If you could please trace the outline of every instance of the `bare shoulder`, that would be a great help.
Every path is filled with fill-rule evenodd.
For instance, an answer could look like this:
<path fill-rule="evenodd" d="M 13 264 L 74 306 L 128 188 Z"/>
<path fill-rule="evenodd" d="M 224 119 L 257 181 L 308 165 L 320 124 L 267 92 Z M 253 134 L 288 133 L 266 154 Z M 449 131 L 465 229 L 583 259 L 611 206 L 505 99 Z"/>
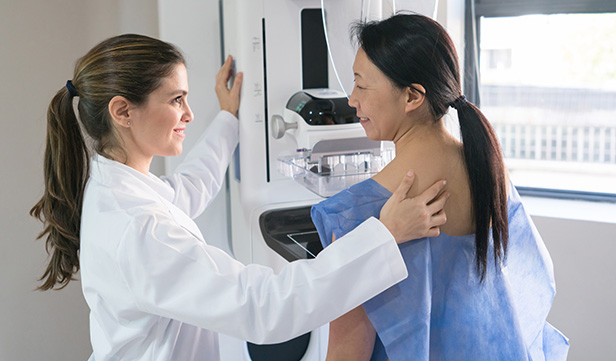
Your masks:
<path fill-rule="evenodd" d="M 463 235 L 473 233 L 473 224 L 472 220 L 470 188 L 461 145 L 451 142 L 431 146 L 425 145 L 408 150 L 400 154 L 378 174 L 372 178 L 391 192 L 395 190 L 408 170 L 412 169 L 415 174 L 415 181 L 407 196 L 416 197 L 439 180 L 446 180 L 447 184 L 444 191 L 448 191 L 451 195 L 445 207 L 448 221 L 441 229 L 444 233 L 452 235 Z"/>
<path fill-rule="evenodd" d="M 397 188 L 406 173 L 411 169 L 415 174 L 415 180 L 409 194 L 411 197 L 419 194 L 440 180 L 448 180 L 448 188 L 457 183 L 467 183 L 467 178 L 461 148 L 455 144 L 441 144 L 434 146 L 417 146 L 397 154 L 394 160 L 387 165 L 384 169 L 372 178 L 387 189 L 392 192 Z"/>

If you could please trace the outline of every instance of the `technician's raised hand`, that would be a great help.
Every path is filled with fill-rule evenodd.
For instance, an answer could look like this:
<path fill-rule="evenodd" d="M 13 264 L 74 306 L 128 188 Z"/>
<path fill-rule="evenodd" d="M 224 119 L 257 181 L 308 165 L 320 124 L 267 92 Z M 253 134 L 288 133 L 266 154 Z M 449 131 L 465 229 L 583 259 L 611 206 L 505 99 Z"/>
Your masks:
<path fill-rule="evenodd" d="M 446 216 L 444 210 L 444 206 L 449 196 L 449 192 L 442 192 L 446 182 L 441 180 L 437 182 L 421 194 L 413 198 L 408 198 L 407 194 L 411 187 L 414 181 L 414 174 L 410 170 L 405 176 L 400 184 L 386 203 L 381 210 L 380 217 L 381 222 L 385 225 L 395 238 L 397 243 L 403 243 L 409 240 L 425 237 L 437 237 L 440 233 L 440 226 L 446 223 Z"/>
<path fill-rule="evenodd" d="M 230 90 L 228 84 L 230 79 L 233 75 L 234 70 L 232 66 L 233 62 L 233 58 L 230 54 L 216 76 L 216 82 L 215 91 L 217 95 L 221 110 L 225 110 L 236 116 L 237 114 L 240 101 L 240 92 L 243 75 L 242 71 L 236 74 Z"/>

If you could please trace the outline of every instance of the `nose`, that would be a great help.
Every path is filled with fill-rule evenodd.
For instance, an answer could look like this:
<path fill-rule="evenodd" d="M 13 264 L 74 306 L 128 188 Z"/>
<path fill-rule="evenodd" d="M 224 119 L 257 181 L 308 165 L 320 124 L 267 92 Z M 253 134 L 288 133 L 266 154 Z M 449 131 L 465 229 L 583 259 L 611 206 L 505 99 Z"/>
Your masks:
<path fill-rule="evenodd" d="M 351 94 L 348 99 L 348 105 L 354 108 L 357 108 L 358 106 L 358 102 L 355 96 L 354 97 L 355 92 L 354 89 L 351 93 Z"/>
<path fill-rule="evenodd" d="M 186 122 L 184 123 L 188 123 L 190 122 L 194 119 L 194 115 L 189 105 L 187 100 L 186 99 L 184 113 L 182 121 Z"/>

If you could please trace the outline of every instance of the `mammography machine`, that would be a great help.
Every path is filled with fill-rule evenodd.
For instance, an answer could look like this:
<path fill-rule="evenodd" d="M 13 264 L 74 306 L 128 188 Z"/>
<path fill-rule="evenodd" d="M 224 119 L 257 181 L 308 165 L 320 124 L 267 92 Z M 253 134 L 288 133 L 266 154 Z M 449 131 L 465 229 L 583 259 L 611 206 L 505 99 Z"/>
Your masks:
<path fill-rule="evenodd" d="M 355 52 L 349 33 L 351 22 L 376 19 L 391 15 L 395 7 L 387 1 L 253 0 L 223 0 L 221 9 L 223 28 L 223 54 L 234 54 L 236 68 L 244 72 L 240 110 L 240 145 L 236 151 L 230 184 L 232 244 L 233 255 L 244 264 L 255 263 L 267 265 L 277 271 L 288 262 L 302 258 L 313 258 L 322 248 L 310 217 L 310 206 L 378 172 L 393 156 L 393 146 L 368 139 L 347 99 L 353 87 L 352 66 Z M 328 324 L 292 341 L 277 345 L 257 345 L 221 336 L 221 360 L 317 361 L 326 359 Z"/>

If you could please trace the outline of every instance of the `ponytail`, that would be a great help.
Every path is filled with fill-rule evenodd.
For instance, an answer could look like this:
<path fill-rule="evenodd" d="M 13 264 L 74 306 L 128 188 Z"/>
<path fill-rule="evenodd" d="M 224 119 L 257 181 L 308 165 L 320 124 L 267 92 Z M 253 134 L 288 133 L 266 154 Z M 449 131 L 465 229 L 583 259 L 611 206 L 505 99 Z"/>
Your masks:
<path fill-rule="evenodd" d="M 84 189 L 88 176 L 89 166 L 88 153 L 85 142 L 72 105 L 73 95 L 67 88 L 62 88 L 53 98 L 48 108 L 46 146 L 44 157 L 44 175 L 45 189 L 44 194 L 40 200 L 30 211 L 30 215 L 42 221 L 45 229 L 39 234 L 38 239 L 46 237 L 46 250 L 50 257 L 46 270 L 40 279 L 42 283 L 37 289 L 46 290 L 56 288 L 63 289 L 73 278 L 73 274 L 79 271 L 79 240 L 81 213 Z"/>
<path fill-rule="evenodd" d="M 476 234 L 475 240 L 476 256 L 476 265 L 482 281 L 486 273 L 489 242 L 489 231 L 491 226 L 493 243 L 495 266 L 506 256 L 508 237 L 507 194 L 504 163 L 495 131 L 483 114 L 475 105 L 469 102 L 462 96 L 450 105 L 457 109 L 463 146 L 464 157 L 469 180 Z"/>

